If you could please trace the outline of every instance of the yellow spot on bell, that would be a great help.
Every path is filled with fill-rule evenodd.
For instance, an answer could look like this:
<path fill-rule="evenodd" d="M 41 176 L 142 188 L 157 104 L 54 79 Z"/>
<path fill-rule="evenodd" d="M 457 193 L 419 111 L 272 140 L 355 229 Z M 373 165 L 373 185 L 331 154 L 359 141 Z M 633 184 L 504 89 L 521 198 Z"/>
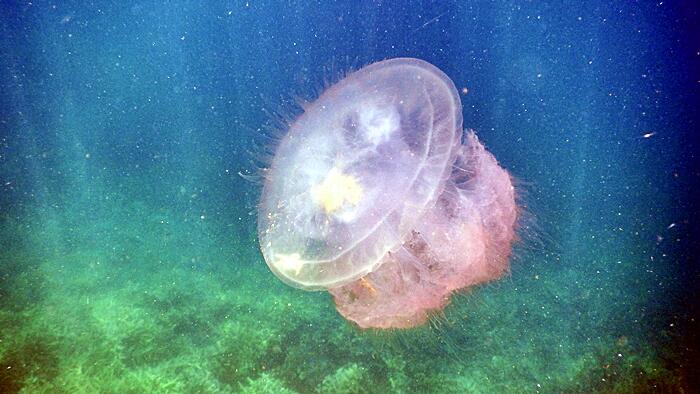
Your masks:
<path fill-rule="evenodd" d="M 363 191 L 361 186 L 355 177 L 351 175 L 344 174 L 338 169 L 334 167 L 328 173 L 323 181 L 319 184 L 314 186 L 311 191 L 312 195 L 315 200 L 324 210 L 327 214 L 331 214 L 340 208 L 346 203 L 357 205 L 361 199 Z"/>
<path fill-rule="evenodd" d="M 279 253 L 274 257 L 276 257 L 275 266 L 282 271 L 293 273 L 296 277 L 299 273 L 304 265 L 304 263 L 299 253 L 283 254 Z"/>

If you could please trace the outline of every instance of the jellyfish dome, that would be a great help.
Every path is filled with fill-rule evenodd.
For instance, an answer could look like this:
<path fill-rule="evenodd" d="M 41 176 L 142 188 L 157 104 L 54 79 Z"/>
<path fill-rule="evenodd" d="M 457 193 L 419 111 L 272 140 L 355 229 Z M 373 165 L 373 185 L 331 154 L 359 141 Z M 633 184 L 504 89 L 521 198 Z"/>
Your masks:
<path fill-rule="evenodd" d="M 328 290 L 333 296 L 339 313 L 363 328 L 407 328 L 423 324 L 431 313 L 447 305 L 452 292 L 498 278 L 508 270 L 511 245 L 514 239 L 517 208 L 510 176 L 484 148 L 473 133 L 462 131 L 461 103 L 455 85 L 442 71 L 421 59 L 399 58 L 374 63 L 351 74 L 322 93 L 291 126 L 277 148 L 263 188 L 258 215 L 258 235 L 263 255 L 272 272 L 287 284 L 308 290 Z"/>

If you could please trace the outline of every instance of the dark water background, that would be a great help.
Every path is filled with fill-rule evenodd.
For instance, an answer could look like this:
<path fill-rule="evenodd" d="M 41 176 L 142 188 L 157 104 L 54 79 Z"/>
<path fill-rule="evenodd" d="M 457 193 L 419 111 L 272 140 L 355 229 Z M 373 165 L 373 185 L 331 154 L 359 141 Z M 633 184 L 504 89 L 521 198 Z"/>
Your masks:
<path fill-rule="evenodd" d="M 700 80 L 699 11 L 691 2 L 312 2 L 36 2 L 3 2 L 0 6 L 0 392 L 515 392 L 693 392 L 698 361 L 698 110 Z M 313 99 L 324 86 L 352 68 L 398 56 L 418 57 L 436 65 L 469 93 L 463 95 L 465 127 L 473 128 L 502 164 L 520 180 L 523 200 L 530 214 L 510 277 L 458 297 L 433 326 L 400 333 L 360 332 L 336 314 L 329 296 L 287 288 L 268 271 L 257 248 L 255 206 L 261 186 L 237 175 L 254 173 L 269 142 L 262 131 L 274 127 L 276 114 L 294 117 L 298 98 Z"/>

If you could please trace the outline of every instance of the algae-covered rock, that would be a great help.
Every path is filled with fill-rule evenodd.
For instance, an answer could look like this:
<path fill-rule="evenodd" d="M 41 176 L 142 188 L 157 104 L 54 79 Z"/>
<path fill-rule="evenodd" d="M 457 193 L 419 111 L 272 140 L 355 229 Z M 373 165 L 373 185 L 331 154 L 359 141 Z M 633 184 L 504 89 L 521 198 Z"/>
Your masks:
<path fill-rule="evenodd" d="M 365 387 L 367 371 L 365 368 L 355 363 L 352 363 L 340 368 L 334 373 L 325 377 L 322 382 L 317 388 L 317 392 L 324 394 L 326 393 L 343 394 L 349 394 L 366 392 L 368 390 Z"/>
<path fill-rule="evenodd" d="M 272 375 L 268 373 L 263 373 L 254 379 L 247 379 L 246 383 L 240 385 L 240 393 L 245 394 L 296 394 L 296 392 L 285 387 L 282 381 L 276 378 Z"/>
<path fill-rule="evenodd" d="M 405 372 L 406 362 L 401 357 L 393 355 L 388 355 L 383 358 L 388 370 L 387 379 L 392 392 L 395 393 L 405 393 L 409 392 L 409 379 Z"/>

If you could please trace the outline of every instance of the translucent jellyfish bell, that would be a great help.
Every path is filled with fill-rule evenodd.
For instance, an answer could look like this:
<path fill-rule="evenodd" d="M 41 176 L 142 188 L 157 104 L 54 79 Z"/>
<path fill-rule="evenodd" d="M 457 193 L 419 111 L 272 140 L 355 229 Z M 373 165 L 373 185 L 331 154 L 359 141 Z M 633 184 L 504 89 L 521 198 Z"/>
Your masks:
<path fill-rule="evenodd" d="M 261 196 L 258 229 L 261 248 L 267 264 L 278 277 L 288 284 L 306 289 L 329 289 L 352 282 L 377 269 L 385 255 L 403 242 L 427 210 L 434 206 L 444 187 L 459 149 L 462 130 L 461 104 L 454 85 L 444 73 L 430 64 L 418 59 L 398 58 L 373 64 L 353 73 L 329 88 L 294 122 L 276 150 Z"/>
<path fill-rule="evenodd" d="M 277 149 L 263 189 L 259 214 L 259 237 L 263 254 L 272 271 L 286 283 L 306 289 L 327 289 L 333 296 L 338 311 L 347 319 L 364 328 L 409 328 L 425 323 L 431 312 L 446 307 L 452 292 L 496 279 L 508 270 L 518 210 L 511 178 L 479 141 L 473 132 L 462 133 L 461 104 L 453 83 L 437 68 L 418 59 L 393 59 L 373 64 L 350 75 L 324 92 L 291 127 Z"/>

